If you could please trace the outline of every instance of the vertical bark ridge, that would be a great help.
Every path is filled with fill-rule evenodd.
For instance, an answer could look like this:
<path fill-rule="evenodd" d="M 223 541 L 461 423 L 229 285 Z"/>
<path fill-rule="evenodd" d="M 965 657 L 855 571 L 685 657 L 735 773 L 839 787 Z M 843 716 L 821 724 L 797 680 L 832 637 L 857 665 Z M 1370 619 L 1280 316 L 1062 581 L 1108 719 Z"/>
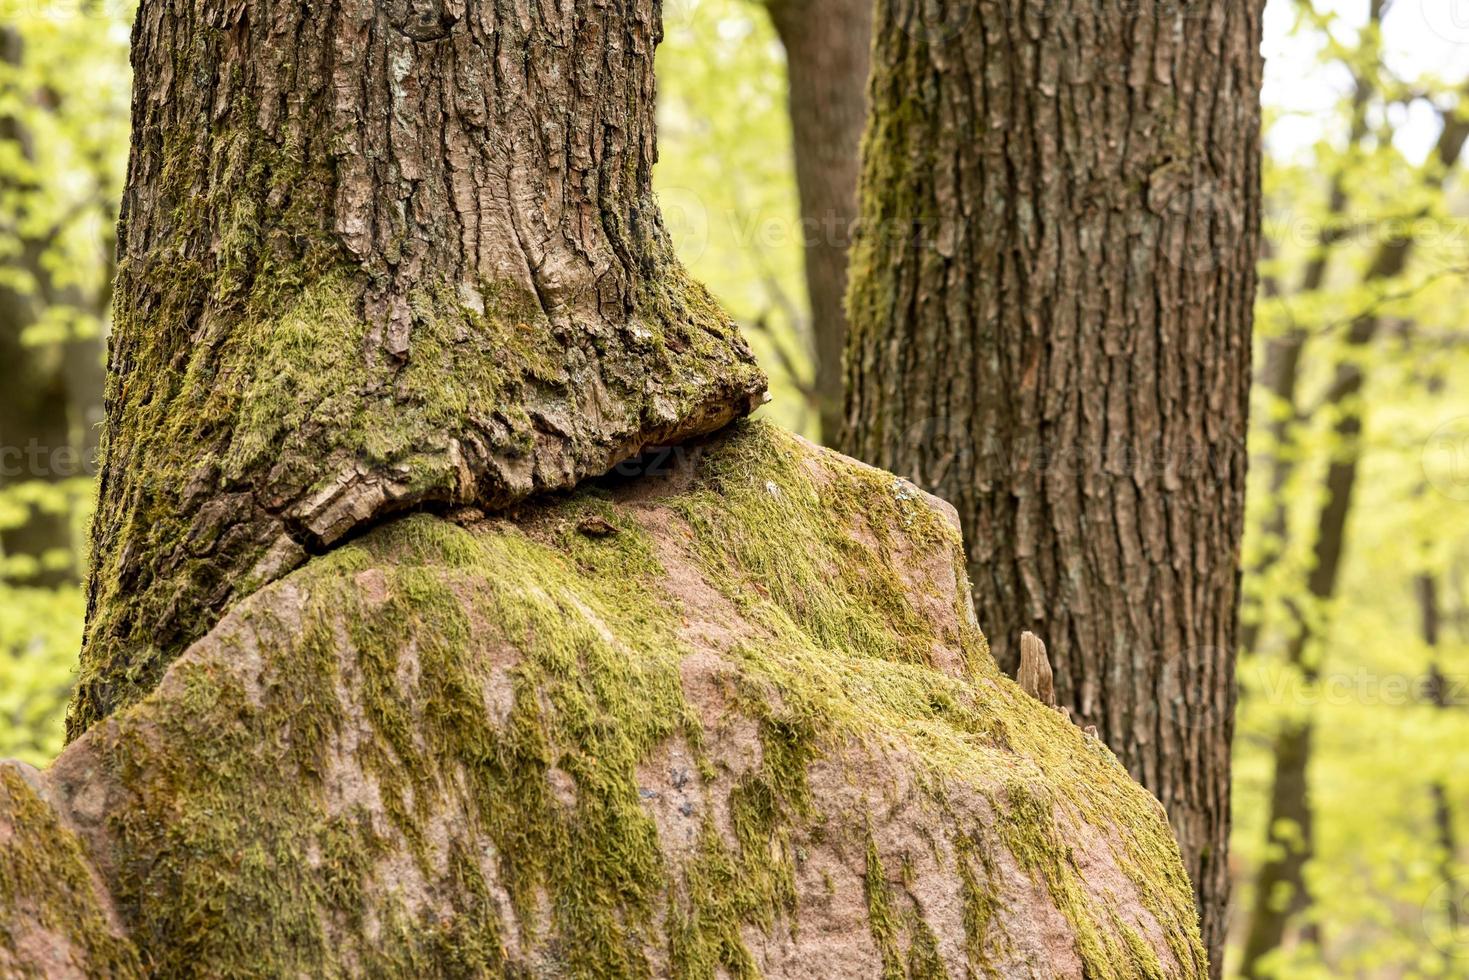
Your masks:
<path fill-rule="evenodd" d="M 1250 331 L 1259 222 L 1260 3 L 1207 2 L 1109 10 L 1088 3 L 982 2 L 968 12 L 959 4 L 885 0 L 877 6 L 870 128 L 864 145 L 862 225 L 852 260 L 847 451 L 908 476 L 957 505 L 980 560 L 970 567 L 979 615 L 1003 667 L 1013 670 L 1019 634 L 1032 629 L 1050 644 L 1059 700 L 1092 724 L 1167 808 L 1201 901 L 1206 940 L 1217 963 L 1224 934 L 1238 547 L 1242 526 Z"/>

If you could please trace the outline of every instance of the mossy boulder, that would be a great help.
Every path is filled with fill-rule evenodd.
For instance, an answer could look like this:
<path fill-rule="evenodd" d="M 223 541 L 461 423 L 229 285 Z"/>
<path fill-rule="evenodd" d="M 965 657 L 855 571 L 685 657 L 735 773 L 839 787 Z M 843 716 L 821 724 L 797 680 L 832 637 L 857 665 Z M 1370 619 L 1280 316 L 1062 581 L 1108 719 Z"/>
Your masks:
<path fill-rule="evenodd" d="M 94 725 L 34 785 L 5 777 L 0 840 L 28 868 L 56 867 L 17 886 L 0 872 L 0 955 L 23 963 L 34 929 L 59 929 L 66 908 L 86 911 L 74 973 L 121 977 L 141 964 L 157 976 L 894 977 L 1205 977 L 1189 887 L 1162 811 L 1104 747 L 998 673 L 972 615 L 960 538 L 948 509 L 907 483 L 756 422 L 699 445 L 493 517 L 471 510 L 400 517 L 324 555 L 242 602 L 176 661 L 148 697 Z"/>

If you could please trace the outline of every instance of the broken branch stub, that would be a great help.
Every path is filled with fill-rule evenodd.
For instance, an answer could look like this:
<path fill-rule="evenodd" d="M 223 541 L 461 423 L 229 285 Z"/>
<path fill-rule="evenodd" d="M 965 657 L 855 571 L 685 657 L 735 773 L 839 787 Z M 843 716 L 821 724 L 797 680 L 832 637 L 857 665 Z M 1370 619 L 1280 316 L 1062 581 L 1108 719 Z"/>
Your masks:
<path fill-rule="evenodd" d="M 1044 642 L 1034 633 L 1026 631 L 1021 634 L 1021 661 L 1017 673 L 1017 681 L 1025 692 L 1050 707 L 1056 707 L 1053 674 Z"/>
<path fill-rule="evenodd" d="M 333 0 L 308 7 L 279 0 L 243 0 L 197 17 L 145 1 L 134 32 L 134 139 L 119 231 L 119 266 L 87 633 L 69 737 L 152 689 L 168 664 L 235 602 L 391 512 L 428 506 L 502 506 L 538 492 L 566 488 L 641 451 L 715 430 L 760 404 L 767 383 L 731 320 L 677 262 L 650 186 L 655 156 L 653 54 L 661 29 L 653 0 L 562 7 L 554 16 L 521 17 L 513 8 L 472 2 L 417 20 L 371 0 Z"/>

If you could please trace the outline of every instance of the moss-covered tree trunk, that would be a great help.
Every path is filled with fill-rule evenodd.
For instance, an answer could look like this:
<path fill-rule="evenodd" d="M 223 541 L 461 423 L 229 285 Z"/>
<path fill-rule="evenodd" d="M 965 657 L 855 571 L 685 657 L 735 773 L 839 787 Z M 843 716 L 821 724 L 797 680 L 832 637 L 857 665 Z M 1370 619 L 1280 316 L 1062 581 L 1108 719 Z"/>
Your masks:
<path fill-rule="evenodd" d="M 846 335 L 845 301 L 849 240 L 857 218 L 857 192 L 860 142 L 866 118 L 866 93 L 872 37 L 872 0 L 768 0 L 770 15 L 787 55 L 790 111 L 815 359 L 815 394 L 824 443 L 837 445 L 844 412 L 845 381 L 843 363 Z"/>
<path fill-rule="evenodd" d="M 760 400 L 765 382 L 728 319 L 676 264 L 649 186 L 655 156 L 653 54 L 661 28 L 654 0 L 514 4 L 459 0 L 142 2 L 134 31 L 133 145 L 119 231 L 115 315 L 87 632 L 70 736 L 153 687 L 165 666 L 232 603 L 389 511 L 469 501 L 495 506 L 599 472 L 650 445 L 715 429 Z"/>
<path fill-rule="evenodd" d="M 1204 932 L 1217 972 L 1224 935 L 1238 549 L 1242 526 L 1251 312 L 1259 218 L 1260 0 L 1143 4 L 993 0 L 882 0 L 877 9 L 870 127 L 864 153 L 862 230 L 852 256 L 847 452 L 911 477 L 958 506 L 970 541 L 985 541 L 991 550 L 971 565 L 978 613 L 1002 666 L 1014 666 L 1021 630 L 1034 630 L 1052 647 L 1057 698 L 1085 723 L 1094 723 L 1130 770 L 1164 802 L 1198 892 Z"/>

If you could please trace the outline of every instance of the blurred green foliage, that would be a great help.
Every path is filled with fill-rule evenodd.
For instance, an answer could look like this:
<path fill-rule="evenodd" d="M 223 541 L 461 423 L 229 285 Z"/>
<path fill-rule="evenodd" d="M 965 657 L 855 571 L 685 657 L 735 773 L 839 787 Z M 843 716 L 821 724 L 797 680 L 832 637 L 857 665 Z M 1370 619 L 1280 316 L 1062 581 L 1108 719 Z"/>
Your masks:
<path fill-rule="evenodd" d="M 660 161 L 654 178 L 666 224 L 686 265 L 711 288 L 745 332 L 771 377 L 772 403 L 764 412 L 786 427 L 814 437 L 819 422 L 807 398 L 813 375 L 809 310 L 803 275 L 803 239 L 793 167 L 783 51 L 762 8 L 749 0 L 670 0 L 664 7 L 666 37 L 658 55 Z"/>
<path fill-rule="evenodd" d="M 1454 37 L 1424 4 L 1271 2 L 1278 37 L 1266 46 L 1293 82 L 1266 87 L 1265 223 L 1267 244 L 1256 324 L 1256 367 L 1267 373 L 1272 345 L 1299 344 L 1298 388 L 1288 401 L 1258 381 L 1254 392 L 1243 617 L 1257 641 L 1241 654 L 1235 771 L 1235 938 L 1240 941 L 1259 902 L 1293 909 L 1283 945 L 1260 962 L 1261 974 L 1292 978 L 1469 976 L 1469 942 L 1463 838 L 1469 785 L 1459 748 L 1469 743 L 1469 273 L 1469 208 L 1462 160 L 1445 169 L 1438 156 L 1443 129 L 1469 122 L 1469 28 Z M 1266 834 L 1276 770 L 1274 739 L 1283 726 L 1308 723 L 1314 735 L 1306 772 L 1315 851 L 1306 868 L 1307 894 L 1255 895 L 1253 875 L 1267 857 Z M 1338 583 L 1330 596 L 1314 596 L 1306 586 L 1317 565 L 1329 464 L 1358 460 Z M 1420 586 L 1433 581 L 1436 643 L 1427 640 Z M 1277 827 L 1283 842 L 1303 839 L 1298 821 Z M 1445 708 L 1434 704 L 1434 671 L 1444 678 Z M 1361 420 L 1360 440 L 1341 434 L 1345 419 Z M 1342 396 L 1341 380 L 1357 373 L 1361 391 Z M 1400 271 L 1383 262 L 1397 249 L 1406 249 Z M 1298 664 L 1290 657 L 1292 639 L 1307 637 Z M 1282 460 L 1287 477 L 1278 490 L 1270 484 Z M 1285 524 L 1270 526 L 1277 507 Z"/>
<path fill-rule="evenodd" d="M 1462 843 L 1469 786 L 1458 748 L 1469 743 L 1469 250 L 1469 203 L 1460 163 L 1450 175 L 1436 169 L 1432 150 L 1444 121 L 1469 118 L 1464 65 L 1469 36 L 1448 38 L 1424 5 L 1388 6 L 1381 30 L 1365 25 L 1368 4 L 1272 1 L 1271 53 L 1306 81 L 1267 88 L 1266 253 L 1261 265 L 1257 364 L 1282 337 L 1302 341 L 1298 390 L 1288 404 L 1261 388 L 1255 398 L 1244 615 L 1257 642 L 1241 658 L 1235 801 L 1236 945 L 1258 899 L 1250 882 L 1263 860 L 1279 726 L 1309 718 L 1316 734 L 1308 775 L 1316 846 L 1307 877 L 1312 897 L 1263 968 L 1281 977 L 1469 977 L 1469 915 L 1453 918 L 1466 868 Z M 810 432 L 816 424 L 805 398 L 811 363 L 782 53 L 761 7 L 743 0 L 669 0 L 659 61 L 661 157 L 656 179 L 668 226 L 685 259 L 743 325 L 770 369 L 776 398 L 767 411 L 788 427 Z M 59 226 L 43 261 L 56 283 L 105 299 L 110 223 L 125 153 L 128 9 L 0 1 L 4 22 L 24 36 L 24 61 L 0 67 L 0 116 L 22 120 L 30 149 L 0 138 L 0 284 L 33 292 L 43 287 L 18 259 L 27 233 Z M 42 763 L 60 748 L 60 723 L 78 645 L 82 604 L 78 586 L 41 590 L 23 584 L 46 556 L 0 556 L 0 753 Z M 1345 561 L 1336 594 L 1324 601 L 1307 595 L 1326 467 L 1349 451 L 1333 426 L 1349 413 L 1362 418 L 1361 467 L 1347 526 Z M 90 495 L 84 480 L 0 486 L 0 528 L 61 510 L 82 526 Z M 56 303 L 25 329 L 25 344 L 42 366 L 68 338 L 103 329 L 104 306 Z M 1367 269 L 1384 244 L 1405 240 L 1413 246 L 1402 272 L 1372 280 Z M 1435 645 L 1424 637 L 1419 585 L 1435 582 L 1440 622 Z M 1340 400 L 1331 391 L 1342 365 L 1363 371 L 1362 392 Z M 1448 42 L 1461 58 L 1437 63 L 1416 56 L 1424 40 Z M 1369 344 L 1348 343 L 1349 326 L 1366 314 L 1382 324 Z M 1446 679 L 1447 707 L 1435 706 L 1424 683 L 1435 669 Z M 1303 625 L 1313 636 L 1299 665 L 1285 654 Z M 1269 482 L 1277 458 L 1293 464 L 1278 493 Z M 1301 287 L 1314 261 L 1326 262 L 1318 288 Z M 1441 821 L 1446 810 L 1453 853 L 1445 853 Z M 1365 101 L 1354 101 L 1355 79 L 1367 80 Z M 1286 518 L 1282 529 L 1268 529 L 1277 505 Z"/>
<path fill-rule="evenodd" d="M 0 754 L 43 764 L 61 749 L 64 709 L 72 684 L 84 609 L 77 575 L 94 493 L 87 456 L 95 445 L 94 421 L 100 409 L 101 355 L 112 263 L 112 241 L 128 138 L 130 4 L 62 4 L 0 0 L 0 339 L 4 352 L 0 372 L 5 397 L 17 390 L 83 384 L 89 391 L 70 391 L 58 409 L 64 446 L 54 445 L 12 406 L 26 396 L 0 400 L 10 417 L 0 417 L 0 633 Z M 19 534 L 40 523 L 53 529 L 43 536 Z M 28 453 L 39 434 L 43 455 Z M 37 581 L 59 581 L 56 587 L 38 587 Z"/>

